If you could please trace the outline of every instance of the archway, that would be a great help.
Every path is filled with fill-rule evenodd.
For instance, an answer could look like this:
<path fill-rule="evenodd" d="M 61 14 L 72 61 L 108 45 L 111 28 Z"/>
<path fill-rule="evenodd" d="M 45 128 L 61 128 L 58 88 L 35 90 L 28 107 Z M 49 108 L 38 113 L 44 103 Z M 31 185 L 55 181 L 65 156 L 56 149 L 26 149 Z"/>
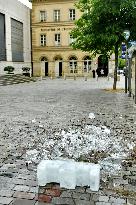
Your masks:
<path fill-rule="evenodd" d="M 98 77 L 107 76 L 108 76 L 108 57 L 104 56 L 105 55 L 100 55 L 98 58 L 98 64 L 97 73 Z"/>
<path fill-rule="evenodd" d="M 48 76 L 48 59 L 45 57 L 41 57 L 41 61 L 43 64 L 44 68 L 45 76 Z"/>

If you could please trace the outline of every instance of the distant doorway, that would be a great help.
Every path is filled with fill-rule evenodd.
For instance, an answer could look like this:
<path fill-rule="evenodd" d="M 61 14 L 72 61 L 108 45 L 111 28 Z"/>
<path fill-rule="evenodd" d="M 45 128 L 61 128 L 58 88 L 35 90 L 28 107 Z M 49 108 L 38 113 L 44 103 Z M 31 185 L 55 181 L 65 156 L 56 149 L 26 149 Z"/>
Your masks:
<path fill-rule="evenodd" d="M 57 77 L 62 76 L 62 58 L 59 56 L 55 58 L 55 76 Z"/>
<path fill-rule="evenodd" d="M 43 71 L 45 76 L 48 76 L 49 69 L 48 68 L 48 59 L 46 57 L 42 57 L 41 59 L 42 63 L 42 66 L 44 63 L 44 66 Z"/>
<path fill-rule="evenodd" d="M 45 62 L 45 76 L 48 76 L 48 62 Z"/>
<path fill-rule="evenodd" d="M 59 62 L 59 76 L 62 76 L 62 62 Z"/>
<path fill-rule="evenodd" d="M 108 76 L 108 58 L 102 55 L 101 54 L 98 58 L 98 64 L 97 73 L 98 77 Z"/>

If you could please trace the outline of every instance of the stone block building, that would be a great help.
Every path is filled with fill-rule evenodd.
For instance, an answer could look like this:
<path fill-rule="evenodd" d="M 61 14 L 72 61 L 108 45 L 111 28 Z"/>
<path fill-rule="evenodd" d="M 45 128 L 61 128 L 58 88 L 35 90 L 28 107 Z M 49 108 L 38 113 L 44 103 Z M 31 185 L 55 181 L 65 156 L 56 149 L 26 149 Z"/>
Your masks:
<path fill-rule="evenodd" d="M 56 77 L 75 73 L 80 76 L 88 75 L 92 76 L 92 70 L 96 70 L 98 66 L 99 67 L 104 67 L 104 75 L 108 75 L 109 70 L 109 65 L 108 60 L 104 66 L 101 61 L 101 57 L 97 58 L 91 58 L 89 53 L 78 50 L 72 50 L 71 44 L 73 40 L 70 34 L 71 31 L 74 27 L 74 23 L 81 15 L 80 11 L 75 7 L 76 0 L 32 0 L 32 42 L 33 64 L 33 74 L 36 76 L 56 76 Z M 112 62 L 109 63 L 112 64 Z"/>

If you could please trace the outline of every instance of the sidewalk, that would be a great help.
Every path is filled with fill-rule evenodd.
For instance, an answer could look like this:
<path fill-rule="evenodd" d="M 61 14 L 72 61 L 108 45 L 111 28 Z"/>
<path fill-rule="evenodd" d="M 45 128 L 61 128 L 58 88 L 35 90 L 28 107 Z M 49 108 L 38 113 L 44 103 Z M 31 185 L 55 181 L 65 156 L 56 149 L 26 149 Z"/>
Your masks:
<path fill-rule="evenodd" d="M 33 82 L 14 85 L 1 86 L 0 109 L 1 112 L 0 119 L 0 205 L 40 205 L 49 204 L 53 205 L 57 204 L 66 205 L 136 205 L 136 111 L 136 107 L 132 98 L 128 98 L 122 89 L 124 86 L 124 77 L 116 86 L 120 89 L 116 92 L 112 92 L 111 87 L 112 89 L 113 79 L 108 80 L 104 78 L 98 79 L 89 79 L 86 81 L 82 78 L 76 80 L 70 79 L 65 80 L 61 79 L 52 80 L 48 78 L 42 81 Z M 88 161 L 97 163 L 101 163 L 102 168 L 101 173 L 100 192 L 93 192 L 87 187 L 78 187 L 74 190 L 60 189 L 58 185 L 50 185 L 38 189 L 36 175 L 36 167 L 41 158 L 57 158 L 59 154 L 63 157 L 73 158 L 76 160 Z M 81 154 L 79 158 L 75 154 L 74 148 L 70 143 L 72 156 L 70 157 L 69 149 L 64 151 L 60 150 L 61 140 L 63 136 L 61 134 L 63 129 L 67 134 L 71 129 L 73 132 L 80 131 L 82 140 L 87 132 L 92 132 L 92 126 L 95 128 L 100 128 L 100 136 L 98 132 L 95 147 L 96 149 L 92 149 L 92 145 L 90 141 L 90 152 Z M 101 136 L 105 137 L 102 133 L 103 126 L 110 130 L 110 135 L 106 135 L 106 142 Z M 26 154 L 31 150 L 37 150 L 38 154 L 32 158 Z M 28 158 L 33 161 L 27 168 L 26 164 Z M 89 119 L 89 113 L 94 113 L 95 119 Z M 86 126 L 90 126 L 90 130 L 86 132 Z"/>

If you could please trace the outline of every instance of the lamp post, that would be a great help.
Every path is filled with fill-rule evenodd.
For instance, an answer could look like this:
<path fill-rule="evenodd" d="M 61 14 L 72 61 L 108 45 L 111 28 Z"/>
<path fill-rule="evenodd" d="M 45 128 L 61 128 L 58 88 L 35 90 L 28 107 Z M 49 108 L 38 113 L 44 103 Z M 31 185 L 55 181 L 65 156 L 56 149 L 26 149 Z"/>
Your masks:
<path fill-rule="evenodd" d="M 125 77 L 125 93 L 127 93 L 127 89 L 128 85 L 127 87 L 128 77 L 128 52 L 127 43 L 126 44 L 126 64 Z M 125 41 L 129 41 L 128 40 L 130 36 L 130 31 L 128 30 L 126 30 L 122 33 L 124 33 L 124 38 L 127 40 Z"/>

